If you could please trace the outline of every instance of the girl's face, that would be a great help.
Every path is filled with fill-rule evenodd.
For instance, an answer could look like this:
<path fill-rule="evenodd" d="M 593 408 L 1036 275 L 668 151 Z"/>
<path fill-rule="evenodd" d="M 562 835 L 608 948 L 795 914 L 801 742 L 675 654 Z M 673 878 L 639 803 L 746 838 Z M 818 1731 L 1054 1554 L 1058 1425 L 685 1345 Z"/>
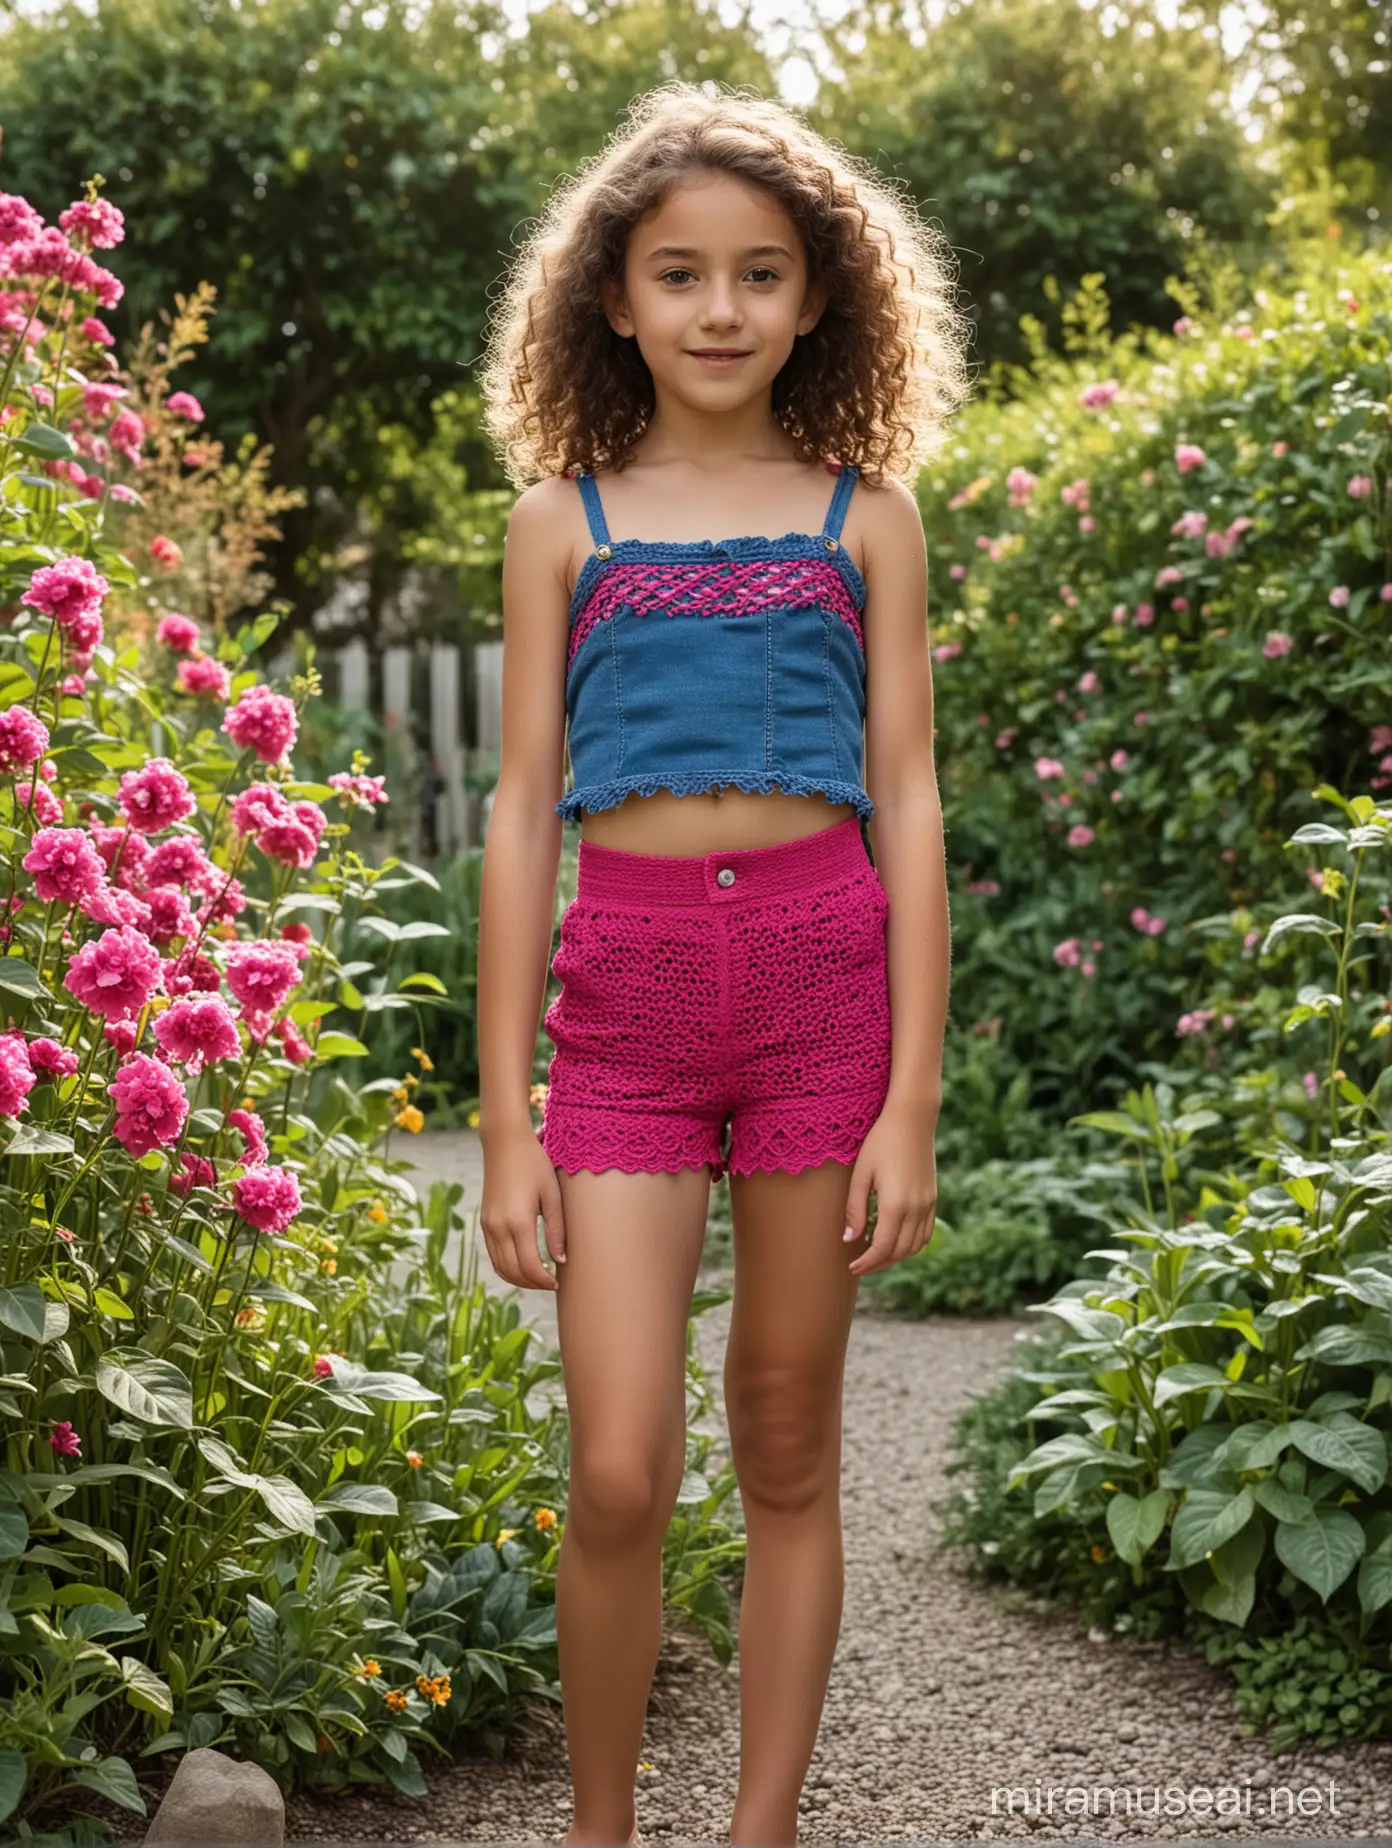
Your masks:
<path fill-rule="evenodd" d="M 792 351 L 796 336 L 813 328 L 822 309 L 821 290 L 809 287 L 806 257 L 797 229 L 783 207 L 764 191 L 726 173 L 696 172 L 673 188 L 661 205 L 635 226 L 629 238 L 622 285 L 605 284 L 605 307 L 610 323 L 621 336 L 634 338 L 657 386 L 694 408 L 716 412 L 737 408 L 767 392 Z"/>

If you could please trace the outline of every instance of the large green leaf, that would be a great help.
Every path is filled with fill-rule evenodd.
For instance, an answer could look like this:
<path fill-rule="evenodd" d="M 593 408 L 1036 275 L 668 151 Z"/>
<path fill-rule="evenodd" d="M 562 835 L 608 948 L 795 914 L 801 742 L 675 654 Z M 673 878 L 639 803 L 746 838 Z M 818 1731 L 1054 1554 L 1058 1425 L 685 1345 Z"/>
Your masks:
<path fill-rule="evenodd" d="M 1175 1568 L 1196 1564 L 1238 1532 L 1250 1519 L 1255 1507 L 1250 1488 L 1244 1487 L 1233 1496 L 1222 1490 L 1194 1488 L 1188 1490 L 1171 1529 L 1170 1567 Z"/>
<path fill-rule="evenodd" d="M 1363 1527 L 1348 1510 L 1317 1504 L 1310 1519 L 1300 1523 L 1278 1522 L 1275 1537 L 1275 1553 L 1293 1574 L 1326 1601 L 1347 1578 L 1364 1552 L 1366 1541 Z"/>
<path fill-rule="evenodd" d="M 1153 1390 L 1153 1402 L 1159 1407 L 1191 1391 L 1225 1386 L 1228 1382 L 1225 1374 L 1216 1367 L 1201 1362 L 1185 1362 L 1169 1367 L 1159 1374 Z"/>
<path fill-rule="evenodd" d="M 384 1485 L 361 1483 L 340 1483 L 327 1491 L 319 1499 L 317 1506 L 319 1513 L 330 1514 L 340 1512 L 368 1515 L 393 1516 L 398 1514 L 398 1501 L 395 1493 Z"/>
<path fill-rule="evenodd" d="M 319 1381 L 322 1389 L 330 1393 L 341 1393 L 369 1400 L 394 1401 L 416 1403 L 442 1399 L 442 1393 L 423 1385 L 406 1373 L 395 1371 L 373 1371 L 353 1362 L 335 1358 L 332 1363 L 334 1371 Z"/>
<path fill-rule="evenodd" d="M 27 1779 L 27 1767 L 24 1753 L 10 1748 L 0 1749 L 0 1821 L 4 1821 L 17 1807 Z"/>
<path fill-rule="evenodd" d="M 1107 1528 L 1118 1556 L 1131 1565 L 1138 1564 L 1163 1530 L 1170 1499 L 1169 1491 L 1159 1487 L 1140 1499 L 1123 1491 L 1110 1496 L 1106 1510 Z"/>
<path fill-rule="evenodd" d="M 46 1339 L 46 1300 L 42 1291 L 34 1284 L 21 1284 L 13 1288 L 0 1288 L 0 1324 L 27 1339 L 40 1343 Z"/>
<path fill-rule="evenodd" d="M 140 1795 L 133 1770 L 124 1758 L 108 1756 L 94 1765 L 87 1765 L 70 1773 L 70 1781 L 92 1790 L 123 1807 L 144 1815 L 147 1807 Z"/>
<path fill-rule="evenodd" d="M 1315 1462 L 1334 1469 L 1347 1476 L 1371 1495 L 1383 1485 L 1388 1473 L 1387 1447 L 1383 1432 L 1341 1412 L 1323 1423 L 1301 1418 L 1290 1425 L 1292 1441 L 1301 1452 Z"/>
<path fill-rule="evenodd" d="M 135 1350 L 116 1350 L 96 1362 L 95 1378 L 97 1387 L 108 1400 L 142 1422 L 164 1427 L 190 1429 L 194 1422 L 191 1384 L 183 1372 L 171 1363 Z"/>

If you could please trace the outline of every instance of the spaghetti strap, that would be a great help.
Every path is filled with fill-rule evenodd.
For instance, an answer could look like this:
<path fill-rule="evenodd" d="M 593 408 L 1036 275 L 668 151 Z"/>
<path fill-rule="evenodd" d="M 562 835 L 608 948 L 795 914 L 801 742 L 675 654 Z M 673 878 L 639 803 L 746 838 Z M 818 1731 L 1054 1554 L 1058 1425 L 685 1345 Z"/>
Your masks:
<path fill-rule="evenodd" d="M 856 468 L 851 465 L 843 465 L 838 472 L 834 491 L 830 502 L 821 536 L 826 541 L 838 542 L 850 498 L 858 477 Z"/>
<path fill-rule="evenodd" d="M 610 537 L 597 485 L 592 473 L 580 472 L 576 477 L 584 505 L 590 530 L 597 548 L 611 545 Z"/>

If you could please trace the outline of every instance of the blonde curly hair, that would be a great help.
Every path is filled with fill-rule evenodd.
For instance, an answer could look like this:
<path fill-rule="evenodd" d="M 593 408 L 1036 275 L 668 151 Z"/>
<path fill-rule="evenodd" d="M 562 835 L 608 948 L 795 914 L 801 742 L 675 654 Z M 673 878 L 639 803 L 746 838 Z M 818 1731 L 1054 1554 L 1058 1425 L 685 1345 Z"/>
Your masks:
<path fill-rule="evenodd" d="M 873 486 L 890 474 L 911 480 L 944 438 L 946 422 L 972 389 L 965 355 L 972 324 L 956 305 L 955 258 L 944 236 L 920 218 L 911 201 L 864 162 L 826 141 L 785 105 L 739 88 L 672 82 L 638 97 L 607 147 L 556 186 L 493 302 L 480 378 L 485 424 L 516 487 L 569 470 L 621 469 L 654 410 L 652 378 L 634 342 L 614 333 L 603 310 L 601 280 L 622 280 L 629 233 L 692 170 L 726 173 L 758 186 L 784 206 L 803 239 L 811 278 L 828 284 L 827 306 L 814 329 L 799 338 L 774 383 L 773 410 L 805 459 L 852 463 Z"/>

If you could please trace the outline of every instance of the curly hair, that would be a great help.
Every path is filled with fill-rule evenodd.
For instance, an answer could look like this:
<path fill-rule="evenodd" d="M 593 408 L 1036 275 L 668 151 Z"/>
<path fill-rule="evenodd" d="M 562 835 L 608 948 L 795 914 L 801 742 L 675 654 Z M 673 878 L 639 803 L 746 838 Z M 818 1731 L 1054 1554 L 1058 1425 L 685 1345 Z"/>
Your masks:
<path fill-rule="evenodd" d="M 655 408 L 652 378 L 635 342 L 618 337 L 605 317 L 601 282 L 623 277 L 629 234 L 688 172 L 729 173 L 762 189 L 784 206 L 802 238 L 811 280 L 827 284 L 827 306 L 812 331 L 799 336 L 773 387 L 773 412 L 806 459 L 853 463 L 873 486 L 890 474 L 911 479 L 943 439 L 947 420 L 972 389 L 965 353 L 972 322 L 956 305 L 955 259 L 944 236 L 921 218 L 906 194 L 807 126 L 790 108 L 743 89 L 673 81 L 638 97 L 611 141 L 575 173 L 559 181 L 511 267 L 490 312 L 487 347 L 480 373 L 485 426 L 518 488 L 549 475 L 623 467 Z"/>

